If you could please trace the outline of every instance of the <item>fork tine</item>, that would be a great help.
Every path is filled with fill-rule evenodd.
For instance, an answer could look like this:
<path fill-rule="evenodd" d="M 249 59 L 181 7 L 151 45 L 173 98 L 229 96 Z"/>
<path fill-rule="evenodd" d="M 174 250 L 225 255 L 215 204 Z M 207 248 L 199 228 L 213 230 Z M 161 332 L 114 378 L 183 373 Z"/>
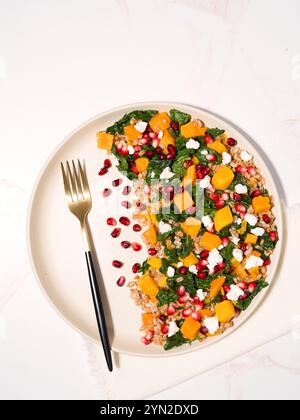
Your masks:
<path fill-rule="evenodd" d="M 72 159 L 73 176 L 75 179 L 77 187 L 78 195 L 78 199 L 80 194 L 83 199 L 84 199 L 83 191 L 82 188 L 82 184 L 77 172 L 74 161 Z"/>
<path fill-rule="evenodd" d="M 72 201 L 72 194 L 68 177 L 67 177 L 62 161 L 61 163 L 61 169 L 63 178 L 63 182 L 65 191 L 65 194 L 68 200 Z"/>
<path fill-rule="evenodd" d="M 71 170 L 70 165 L 68 161 L 66 161 L 67 171 L 68 177 L 71 183 L 71 186 L 70 191 L 71 189 L 72 200 L 74 201 L 79 199 L 78 195 L 78 191 L 77 189 L 75 180 Z"/>
<path fill-rule="evenodd" d="M 88 183 L 85 164 L 84 160 L 83 162 L 83 168 L 80 161 L 78 158 L 79 175 L 80 174 L 83 187 L 84 192 L 86 196 L 86 198 L 90 198 L 90 194 L 89 185 Z"/>

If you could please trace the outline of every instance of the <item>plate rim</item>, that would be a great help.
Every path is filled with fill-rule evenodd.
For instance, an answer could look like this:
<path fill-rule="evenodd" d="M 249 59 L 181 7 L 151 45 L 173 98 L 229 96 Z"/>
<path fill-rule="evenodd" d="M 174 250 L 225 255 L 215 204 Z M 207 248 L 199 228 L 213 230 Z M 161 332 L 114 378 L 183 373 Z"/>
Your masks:
<path fill-rule="evenodd" d="M 270 161 L 262 154 L 262 150 L 257 149 L 258 144 L 247 132 L 242 126 L 236 124 L 226 117 L 215 112 L 197 105 L 190 103 L 171 101 L 152 101 L 135 102 L 124 104 L 99 113 L 86 120 L 71 131 L 57 144 L 43 164 L 34 183 L 32 191 L 30 195 L 27 211 L 26 224 L 26 237 L 27 249 L 32 270 L 35 278 L 44 296 L 57 315 L 69 325 L 74 330 L 97 345 L 101 345 L 99 341 L 95 339 L 78 327 L 65 316 L 51 299 L 46 290 L 38 274 L 32 250 L 31 237 L 32 212 L 33 208 L 34 200 L 40 182 L 48 165 L 57 153 L 63 146 L 67 142 L 79 131 L 98 119 L 116 112 L 122 112 L 126 113 L 131 107 L 137 107 L 154 106 L 158 104 L 162 106 L 182 106 L 192 108 L 198 111 L 209 114 L 213 117 L 223 121 L 237 131 L 254 149 L 263 162 L 267 173 L 264 172 L 271 180 L 274 186 L 274 190 L 271 195 L 276 195 L 276 201 L 278 206 L 276 207 L 278 224 L 280 231 L 280 239 L 277 244 L 277 253 L 278 255 L 275 268 L 268 287 L 257 297 L 255 305 L 247 310 L 247 316 L 241 321 L 237 327 L 228 329 L 221 335 L 200 346 L 191 346 L 179 352 L 167 352 L 159 354 L 141 353 L 125 350 L 112 345 L 111 348 L 113 352 L 124 354 L 135 357 L 152 358 L 160 358 L 180 356 L 207 348 L 211 345 L 216 344 L 235 332 L 260 308 L 276 281 L 282 264 L 283 248 L 285 241 L 285 220 L 283 210 L 282 200 L 278 191 L 279 187 L 270 170 Z"/>

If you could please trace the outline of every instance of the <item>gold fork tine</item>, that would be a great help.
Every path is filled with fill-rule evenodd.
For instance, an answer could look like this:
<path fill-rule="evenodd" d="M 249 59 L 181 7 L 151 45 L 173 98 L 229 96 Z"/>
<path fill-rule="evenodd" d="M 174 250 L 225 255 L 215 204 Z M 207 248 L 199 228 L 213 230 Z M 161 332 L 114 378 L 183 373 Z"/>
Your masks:
<path fill-rule="evenodd" d="M 81 198 L 85 199 L 84 198 L 82 187 L 82 184 L 79 176 L 78 175 L 75 165 L 74 161 L 72 159 L 73 176 L 74 179 L 76 183 L 78 195 L 78 199 L 79 199 L 79 195 L 81 195 Z"/>
<path fill-rule="evenodd" d="M 72 201 L 72 195 L 69 180 L 67 176 L 62 162 L 61 163 L 61 169 L 63 178 L 63 182 L 66 196 L 68 200 L 68 201 Z"/>
<path fill-rule="evenodd" d="M 84 192 L 86 196 L 86 198 L 90 198 L 90 194 L 89 185 L 88 183 L 86 171 L 85 162 L 83 162 L 83 168 L 82 166 L 79 159 L 78 160 L 79 173 L 80 175 Z"/>
<path fill-rule="evenodd" d="M 69 181 L 71 188 L 70 187 L 72 199 L 73 202 L 79 199 L 78 193 L 75 180 L 72 174 L 72 173 L 69 162 L 67 161 L 66 160 L 67 173 L 69 180 Z"/>

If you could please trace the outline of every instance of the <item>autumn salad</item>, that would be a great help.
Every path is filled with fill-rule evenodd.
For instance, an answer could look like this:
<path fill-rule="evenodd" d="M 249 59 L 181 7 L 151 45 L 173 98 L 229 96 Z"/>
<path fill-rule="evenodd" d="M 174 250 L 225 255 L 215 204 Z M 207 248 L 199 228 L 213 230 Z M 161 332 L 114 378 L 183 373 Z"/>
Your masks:
<path fill-rule="evenodd" d="M 237 140 L 228 136 L 222 128 L 206 127 L 205 122 L 177 109 L 171 109 L 168 113 L 154 110 L 139 110 L 128 113 L 104 132 L 97 132 L 98 147 L 115 156 L 118 162 L 118 169 L 132 182 L 135 195 L 133 216 L 147 249 L 148 257 L 142 264 L 135 264 L 132 268 L 134 275 L 128 284 L 132 298 L 142 310 L 141 325 L 142 343 L 146 345 L 152 343 L 160 345 L 166 350 L 197 340 L 203 341 L 210 337 L 219 335 L 232 326 L 241 312 L 246 310 L 258 294 L 267 286 L 267 267 L 271 262 L 270 258 L 278 240 L 277 229 L 272 211 L 273 201 L 265 185 L 265 181 L 251 154 L 239 146 Z M 108 171 L 105 164 L 98 174 L 103 175 Z"/>

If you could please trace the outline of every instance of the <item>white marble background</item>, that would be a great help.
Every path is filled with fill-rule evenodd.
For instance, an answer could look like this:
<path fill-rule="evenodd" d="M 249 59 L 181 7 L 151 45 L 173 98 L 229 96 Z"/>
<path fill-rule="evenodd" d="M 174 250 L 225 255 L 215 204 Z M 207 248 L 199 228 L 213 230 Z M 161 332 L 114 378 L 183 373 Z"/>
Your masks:
<path fill-rule="evenodd" d="M 118 398 L 112 384 L 103 375 L 97 349 L 63 323 L 50 307 L 36 284 L 28 260 L 25 235 L 26 214 L 29 197 L 40 167 L 57 144 L 71 130 L 89 117 L 116 105 L 143 100 L 171 100 L 192 103 L 215 111 L 236 122 L 258 141 L 271 160 L 284 187 L 285 203 L 291 212 L 300 201 L 299 174 L 300 152 L 300 4 L 298 0 L 46 0 L 0 0 L 0 191 L 0 398 L 84 398 Z M 300 336 L 294 332 L 213 370 L 159 394 L 155 398 L 259 399 L 300 398 Z"/>

